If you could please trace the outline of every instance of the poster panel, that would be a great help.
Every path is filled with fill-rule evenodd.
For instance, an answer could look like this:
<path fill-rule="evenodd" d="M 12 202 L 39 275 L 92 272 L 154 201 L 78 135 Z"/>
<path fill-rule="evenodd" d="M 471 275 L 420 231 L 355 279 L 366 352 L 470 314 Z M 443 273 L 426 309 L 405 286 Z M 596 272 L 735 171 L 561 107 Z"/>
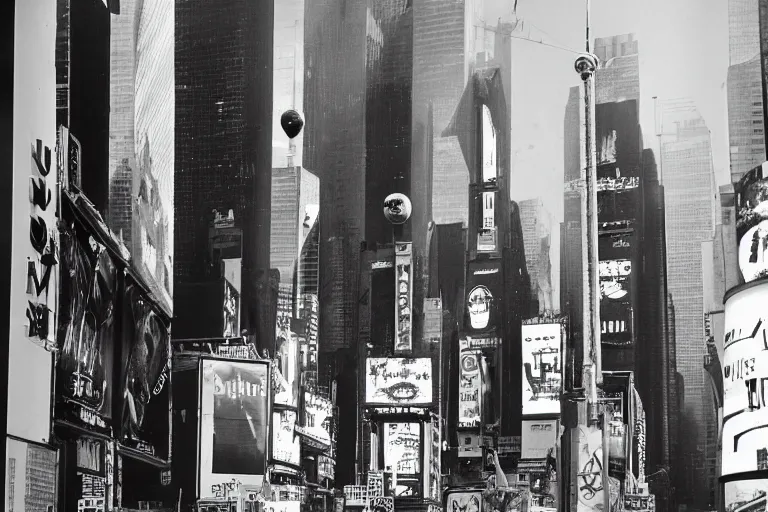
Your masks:
<path fill-rule="evenodd" d="M 325 443 L 330 444 L 331 440 L 331 423 L 333 416 L 333 406 L 331 401 L 318 395 L 308 392 L 304 392 L 304 431 L 309 435 Z"/>
<path fill-rule="evenodd" d="M 412 243 L 396 242 L 396 283 L 397 297 L 395 319 L 395 345 L 394 349 L 396 353 L 412 351 L 412 314 L 413 292 L 412 251 Z"/>
<path fill-rule="evenodd" d="M 560 324 L 522 325 L 523 395 L 523 415 L 560 414 L 560 394 L 562 383 L 562 329 Z"/>
<path fill-rule="evenodd" d="M 274 404 L 298 407 L 298 401 L 300 384 L 299 361 L 299 347 L 298 336 L 288 328 L 284 327 L 277 330 L 276 342 L 275 367 L 273 370 Z"/>
<path fill-rule="evenodd" d="M 632 265 L 630 249 L 628 247 L 623 258 L 604 259 L 601 250 L 599 266 L 600 300 L 601 342 L 610 345 L 626 345 L 631 343 L 632 339 Z M 620 243 L 624 241 L 620 239 L 611 243 Z M 610 242 L 611 238 L 602 238 Z"/>
<path fill-rule="evenodd" d="M 472 261 L 468 263 L 466 307 L 466 319 L 464 323 L 466 334 L 474 335 L 491 332 L 502 327 L 502 312 L 501 303 L 503 292 L 503 275 L 500 258 L 481 261 Z"/>
<path fill-rule="evenodd" d="M 233 285 L 227 279 L 223 279 L 224 293 L 223 318 L 223 325 L 224 327 L 222 337 L 234 337 L 240 335 L 240 295 Z"/>
<path fill-rule="evenodd" d="M 103 433 L 109 433 L 112 422 L 113 373 L 114 350 L 118 347 L 116 327 L 117 321 L 119 288 L 117 267 L 105 247 L 93 239 L 88 231 L 75 221 L 73 212 L 67 204 L 63 209 L 65 222 L 60 235 L 61 282 L 58 322 L 58 343 L 60 354 L 57 364 L 56 381 L 56 417 L 79 424 Z"/>
<path fill-rule="evenodd" d="M 262 361 L 242 361 L 201 359 L 199 441 L 199 493 L 201 498 L 215 496 L 221 485 L 225 485 L 234 480 L 244 485 L 260 487 L 266 470 L 268 425 L 269 421 L 269 363 Z"/>
<path fill-rule="evenodd" d="M 420 456 L 421 450 L 421 428 L 419 423 L 384 423 L 383 427 L 384 459 L 384 467 L 386 471 L 393 471 L 400 475 L 415 475 L 421 472 Z"/>
<path fill-rule="evenodd" d="M 483 497 L 481 491 L 474 491 L 470 492 L 449 492 L 447 496 L 446 507 L 446 512 L 482 512 Z"/>
<path fill-rule="evenodd" d="M 120 443 L 165 460 L 170 456 L 171 414 L 171 393 L 170 389 L 171 359 L 169 320 L 153 305 L 149 302 L 145 293 L 130 277 L 126 277 L 126 287 L 123 295 L 122 338 L 122 394 L 124 402 L 122 409 L 122 431 Z"/>
<path fill-rule="evenodd" d="M 741 290 L 726 300 L 725 307 L 725 330 L 723 368 L 724 389 L 722 443 L 722 476 L 757 470 L 762 460 L 768 456 L 768 333 L 766 329 L 768 322 L 765 306 L 768 302 L 768 283 Z"/>
<path fill-rule="evenodd" d="M 411 359 L 407 358 L 368 358 L 367 362 L 366 385 L 366 403 L 370 405 L 429 405 L 433 402 L 432 371 L 432 360 L 428 358 Z"/>
<path fill-rule="evenodd" d="M 641 165 L 641 136 L 638 115 L 638 106 L 635 100 L 628 101 L 601 103 L 596 106 L 595 114 L 596 122 L 597 164 L 598 178 L 607 177 L 640 177 Z"/>
<path fill-rule="evenodd" d="M 522 425 L 522 459 L 545 459 L 550 455 L 554 456 L 554 451 L 556 446 L 558 433 L 557 420 L 535 420 L 537 421 L 523 420 Z"/>
<path fill-rule="evenodd" d="M 736 211 L 738 258 L 740 270 L 746 283 L 768 276 L 768 161 L 746 173 L 735 186 L 736 199 L 737 203 Z"/>
<path fill-rule="evenodd" d="M 295 466 L 299 466 L 301 462 L 301 447 L 300 440 L 295 434 L 295 427 L 297 419 L 297 414 L 295 410 L 287 410 L 273 411 L 272 420 L 272 460 L 278 462 Z"/>
<path fill-rule="evenodd" d="M 603 446 L 602 431 L 593 427 L 579 427 L 579 449 L 577 482 L 578 496 L 577 512 L 591 512 L 604 509 L 605 497 L 603 466 Z"/>
<path fill-rule="evenodd" d="M 725 512 L 742 512 L 763 511 L 768 509 L 768 479 L 758 479 L 754 480 L 744 480 L 724 483 L 724 490 Z"/>
<path fill-rule="evenodd" d="M 460 351 L 460 371 L 458 399 L 459 416 L 458 425 L 459 428 L 479 428 L 481 423 L 483 402 L 483 377 L 481 371 L 481 354 L 478 350 L 472 349 L 465 349 Z"/>

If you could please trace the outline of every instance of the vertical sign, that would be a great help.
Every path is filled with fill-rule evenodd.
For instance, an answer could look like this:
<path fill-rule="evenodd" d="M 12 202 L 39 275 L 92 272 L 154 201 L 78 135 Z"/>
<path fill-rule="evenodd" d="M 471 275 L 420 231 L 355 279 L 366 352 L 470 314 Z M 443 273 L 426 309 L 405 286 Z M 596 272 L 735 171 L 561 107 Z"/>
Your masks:
<path fill-rule="evenodd" d="M 466 348 L 463 342 L 460 353 L 460 366 L 459 399 L 458 403 L 459 411 L 459 428 L 479 428 L 481 423 L 482 403 L 482 377 L 480 367 L 480 356 L 479 351 Z"/>
<path fill-rule="evenodd" d="M 603 438 L 601 430 L 594 428 L 578 427 L 579 447 L 577 483 L 578 497 L 577 512 L 594 512 L 605 508 L 604 501 L 605 497 L 604 476 Z"/>
<path fill-rule="evenodd" d="M 27 323 L 27 337 L 48 350 L 52 350 L 55 345 L 55 311 L 58 277 L 58 232 L 56 224 L 57 201 L 56 170 L 51 175 L 53 152 L 38 139 L 32 146 L 32 169 L 29 185 L 30 216 L 29 239 L 32 251 L 27 255 L 27 309 L 26 313 Z"/>
<path fill-rule="evenodd" d="M 396 273 L 396 293 L 397 299 L 395 317 L 395 353 L 409 352 L 412 350 L 412 298 L 413 294 L 412 271 L 412 244 L 408 242 L 396 242 Z"/>
<path fill-rule="evenodd" d="M 495 213 L 496 199 L 497 191 L 488 191 L 482 193 L 482 223 L 478 234 L 477 247 L 478 252 L 493 252 L 497 250 L 496 236 L 497 232 Z"/>

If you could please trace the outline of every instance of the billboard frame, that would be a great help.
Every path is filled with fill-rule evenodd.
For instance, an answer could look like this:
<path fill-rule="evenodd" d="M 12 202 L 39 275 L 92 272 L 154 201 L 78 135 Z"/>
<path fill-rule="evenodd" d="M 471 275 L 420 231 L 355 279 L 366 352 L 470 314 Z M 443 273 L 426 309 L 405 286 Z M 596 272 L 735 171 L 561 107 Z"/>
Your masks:
<path fill-rule="evenodd" d="M 267 412 L 266 417 L 267 421 L 266 446 L 264 457 L 264 472 L 262 476 L 262 487 L 266 478 L 270 461 L 271 447 L 272 412 L 273 408 L 271 371 L 272 373 L 272 361 L 264 359 L 249 359 L 225 358 L 207 355 L 199 356 L 198 365 L 198 392 L 197 411 L 198 419 L 197 423 L 196 446 L 196 470 L 195 487 L 196 499 L 204 499 L 201 495 L 201 442 L 202 412 L 203 370 L 203 366 L 206 361 L 221 361 L 233 364 L 252 364 L 265 365 L 267 368 L 267 374 L 266 378 L 267 384 Z"/>

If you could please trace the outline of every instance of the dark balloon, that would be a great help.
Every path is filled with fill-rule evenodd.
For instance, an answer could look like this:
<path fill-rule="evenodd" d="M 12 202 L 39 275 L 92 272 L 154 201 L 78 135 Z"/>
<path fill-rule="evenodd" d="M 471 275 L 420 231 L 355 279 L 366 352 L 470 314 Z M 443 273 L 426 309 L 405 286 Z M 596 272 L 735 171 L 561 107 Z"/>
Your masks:
<path fill-rule="evenodd" d="M 288 110 L 281 115 L 281 125 L 287 136 L 291 139 L 295 138 L 302 130 L 304 122 L 299 113 L 294 110 Z"/>

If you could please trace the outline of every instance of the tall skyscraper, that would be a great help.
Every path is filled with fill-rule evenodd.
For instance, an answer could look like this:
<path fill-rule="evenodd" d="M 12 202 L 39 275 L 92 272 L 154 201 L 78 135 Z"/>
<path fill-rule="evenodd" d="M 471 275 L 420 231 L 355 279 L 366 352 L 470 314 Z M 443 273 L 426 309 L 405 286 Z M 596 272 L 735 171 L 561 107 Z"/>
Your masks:
<path fill-rule="evenodd" d="M 731 182 L 737 182 L 745 172 L 762 163 L 766 158 L 763 86 L 760 55 L 760 32 L 758 10 L 758 0 L 728 0 L 729 20 L 729 64 L 727 84 L 731 177 Z"/>
<path fill-rule="evenodd" d="M 269 278 L 271 201 L 272 89 L 274 2 L 270 0 L 256 3 L 243 0 L 228 0 L 213 3 L 202 0 L 184 0 L 175 3 L 176 110 L 174 256 L 174 288 L 180 293 L 179 286 L 202 282 L 218 277 L 221 272 L 209 243 L 209 226 L 214 216 L 212 211 L 233 212 L 234 224 L 242 230 L 242 282 L 237 284 L 241 297 L 241 327 L 268 345 L 274 337 L 274 319 L 268 318 L 273 285 Z"/>
<path fill-rule="evenodd" d="M 552 282 L 550 252 L 553 223 L 552 216 L 546 209 L 541 199 L 530 199 L 519 202 L 519 206 L 525 250 L 526 265 L 530 279 L 531 296 L 538 305 L 538 310 L 527 313 L 532 316 L 553 310 Z"/>
<path fill-rule="evenodd" d="M 121 237 L 131 252 L 134 265 L 150 284 L 158 297 L 170 308 L 172 299 L 173 269 L 173 209 L 175 86 L 174 67 L 174 4 L 172 0 L 148 2 L 130 0 L 121 4 L 121 14 L 112 16 L 110 102 L 110 143 L 109 148 L 110 192 L 107 218 L 110 228 Z"/>
<path fill-rule="evenodd" d="M 594 51 L 600 60 L 601 67 L 596 74 L 596 103 L 604 103 L 631 100 L 639 100 L 640 96 L 638 42 L 633 34 L 620 35 L 596 39 Z"/>
<path fill-rule="evenodd" d="M 689 99 L 664 102 L 662 115 L 663 137 L 661 160 L 663 171 L 663 183 L 666 196 L 666 236 L 668 289 L 675 306 L 674 320 L 677 368 L 683 378 L 684 396 L 680 423 L 686 431 L 681 433 L 678 457 L 682 485 L 678 485 L 678 502 L 701 508 L 709 506 L 709 494 L 704 492 L 707 481 L 705 466 L 708 446 L 717 440 L 710 435 L 715 419 L 710 412 L 711 392 L 705 382 L 702 364 L 707 353 L 704 329 L 704 305 L 701 243 L 712 238 L 715 221 L 715 192 L 710 133 L 695 105 Z"/>

